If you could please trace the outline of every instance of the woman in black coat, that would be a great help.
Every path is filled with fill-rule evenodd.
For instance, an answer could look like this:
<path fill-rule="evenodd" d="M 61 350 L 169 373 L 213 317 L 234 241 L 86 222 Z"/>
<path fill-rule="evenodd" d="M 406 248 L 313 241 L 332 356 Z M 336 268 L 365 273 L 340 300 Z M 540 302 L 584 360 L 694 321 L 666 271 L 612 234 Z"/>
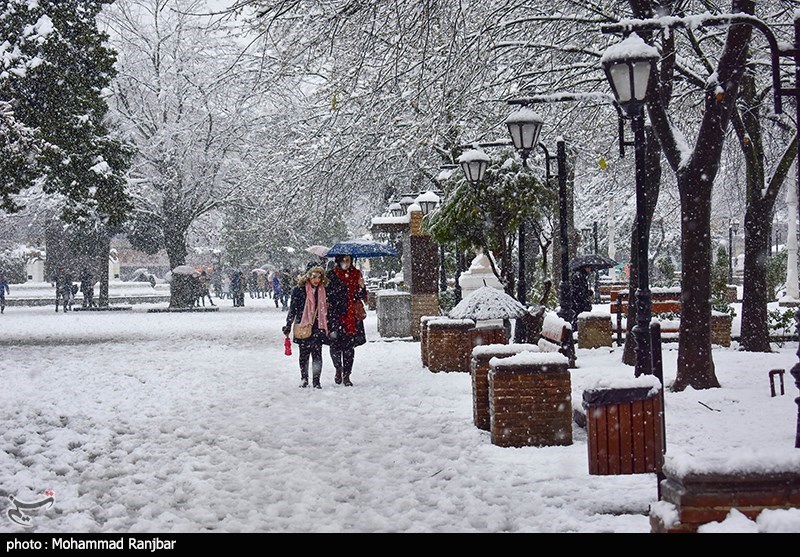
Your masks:
<path fill-rule="evenodd" d="M 321 389 L 320 381 L 322 368 L 322 345 L 328 343 L 328 305 L 326 288 L 328 281 L 323 268 L 318 266 L 312 266 L 298 281 L 297 285 L 292 289 L 286 324 L 282 329 L 287 338 L 295 323 L 303 325 L 311 324 L 311 336 L 305 339 L 294 338 L 294 342 L 299 346 L 299 360 L 301 375 L 301 382 L 300 386 L 304 388 L 308 386 L 308 377 L 309 357 L 312 362 L 312 387 Z"/>
<path fill-rule="evenodd" d="M 329 285 L 328 290 L 329 310 L 328 319 L 330 326 L 329 337 L 331 358 L 336 369 L 335 383 L 342 383 L 346 386 L 353 386 L 350 377 L 354 361 L 355 347 L 366 343 L 366 339 L 363 321 L 364 311 L 363 301 L 367 296 L 364 279 L 359 269 L 352 266 L 352 257 L 348 255 L 337 255 L 335 259 L 336 266 L 328 272 Z"/>

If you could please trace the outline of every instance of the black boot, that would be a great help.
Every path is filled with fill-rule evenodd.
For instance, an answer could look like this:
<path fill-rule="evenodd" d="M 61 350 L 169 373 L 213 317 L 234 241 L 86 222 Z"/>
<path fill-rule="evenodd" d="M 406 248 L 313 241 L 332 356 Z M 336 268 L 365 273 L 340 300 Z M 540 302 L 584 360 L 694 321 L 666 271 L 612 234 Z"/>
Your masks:
<path fill-rule="evenodd" d="M 313 388 L 317 389 L 321 389 L 320 378 L 320 376 L 314 376 L 313 379 L 312 384 Z"/>
<path fill-rule="evenodd" d="M 350 380 L 350 373 L 345 373 L 342 378 L 344 386 L 348 387 L 353 386 L 353 384 Z"/>
<path fill-rule="evenodd" d="M 307 373 L 303 373 L 302 375 L 301 373 L 301 383 L 299 386 L 302 388 L 307 388 L 308 386 L 308 377 Z"/>
<path fill-rule="evenodd" d="M 342 373 L 340 369 L 336 369 L 335 373 L 335 377 L 334 379 L 336 384 L 341 384 L 342 382 Z"/>

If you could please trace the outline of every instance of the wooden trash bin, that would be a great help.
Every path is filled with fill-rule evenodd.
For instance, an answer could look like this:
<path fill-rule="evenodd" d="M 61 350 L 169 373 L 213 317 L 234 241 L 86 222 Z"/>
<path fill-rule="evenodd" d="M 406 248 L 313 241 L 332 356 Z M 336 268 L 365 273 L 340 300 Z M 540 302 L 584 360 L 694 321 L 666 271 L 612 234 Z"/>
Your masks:
<path fill-rule="evenodd" d="M 474 328 L 475 322 L 469 319 L 455 319 L 443 318 L 429 321 L 427 325 L 427 336 L 426 340 L 428 369 L 432 372 L 470 372 L 471 358 L 473 343 Z"/>
<path fill-rule="evenodd" d="M 559 353 L 521 353 L 507 358 L 490 360 L 489 386 L 491 443 L 495 445 L 506 447 L 572 445 L 572 418 L 571 383 L 568 358 Z"/>
<path fill-rule="evenodd" d="M 583 404 L 586 414 L 586 421 L 589 468 L 589 475 L 618 475 L 660 472 L 663 462 L 664 442 L 662 394 L 658 387 L 632 387 L 588 390 L 583 393 Z"/>
<path fill-rule="evenodd" d="M 488 374 L 490 370 L 489 362 L 494 358 L 504 358 L 525 352 L 539 352 L 538 346 L 531 344 L 489 344 L 474 347 L 472 351 L 471 372 L 473 400 L 473 421 L 477 428 L 490 432 L 489 383 Z"/>

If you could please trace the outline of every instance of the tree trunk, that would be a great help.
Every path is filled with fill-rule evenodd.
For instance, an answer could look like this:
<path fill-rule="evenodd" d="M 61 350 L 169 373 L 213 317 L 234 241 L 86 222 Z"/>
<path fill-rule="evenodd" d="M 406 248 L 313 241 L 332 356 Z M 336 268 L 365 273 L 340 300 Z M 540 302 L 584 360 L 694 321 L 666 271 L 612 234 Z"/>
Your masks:
<path fill-rule="evenodd" d="M 773 204 L 765 199 L 758 202 L 751 199 L 744 218 L 745 240 L 744 279 L 740 345 L 743 350 L 757 352 L 770 352 L 767 306 L 767 261 L 770 245 L 769 231 L 771 222 L 769 218 Z"/>
<path fill-rule="evenodd" d="M 681 172 L 678 176 L 681 199 L 682 220 L 681 225 L 681 313 L 679 335 L 678 367 L 676 380 L 672 387 L 672 391 L 681 391 L 688 387 L 698 390 L 719 387 L 711 352 L 711 287 L 710 283 L 712 254 L 710 232 L 711 211 L 710 184 L 704 183 L 700 172 Z"/>
<path fill-rule="evenodd" d="M 99 273 L 99 287 L 98 307 L 105 308 L 109 307 L 109 284 L 110 280 L 109 273 L 109 266 L 111 237 L 110 234 L 104 234 L 102 238 L 102 245 L 96 266 Z"/>
<path fill-rule="evenodd" d="M 187 250 L 184 231 L 176 227 L 165 228 L 165 246 L 170 264 L 170 269 L 173 269 L 186 263 Z M 191 284 L 185 276 L 172 275 L 170 286 L 170 308 L 187 308 L 191 297 L 189 291 Z"/>

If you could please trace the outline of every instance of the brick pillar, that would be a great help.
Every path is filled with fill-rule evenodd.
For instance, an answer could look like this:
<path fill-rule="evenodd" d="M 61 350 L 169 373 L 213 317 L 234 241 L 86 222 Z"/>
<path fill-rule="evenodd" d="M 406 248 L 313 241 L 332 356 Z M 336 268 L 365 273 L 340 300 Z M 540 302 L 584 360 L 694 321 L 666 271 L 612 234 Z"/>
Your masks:
<path fill-rule="evenodd" d="M 578 348 L 589 348 L 610 347 L 612 344 L 612 327 L 611 316 L 598 313 L 583 313 L 578 318 Z"/>
<path fill-rule="evenodd" d="M 489 374 L 490 369 L 489 361 L 495 358 L 504 358 L 525 352 L 539 352 L 538 346 L 534 344 L 489 344 L 476 346 L 472 351 L 471 372 L 473 399 L 473 414 L 474 424 L 480 429 L 490 432 Z"/>
<path fill-rule="evenodd" d="M 438 282 L 439 274 L 439 247 L 428 235 L 423 234 L 422 227 L 423 213 L 418 210 L 408 212 L 410 220 L 408 234 L 403 241 L 403 267 L 404 279 L 412 296 L 411 309 L 411 336 L 417 341 L 420 337 L 419 323 L 422 316 L 439 314 L 439 286 Z"/>
<path fill-rule="evenodd" d="M 411 312 L 410 331 L 411 337 L 415 340 L 421 340 L 421 319 L 426 316 L 439 316 L 439 305 L 438 294 L 419 294 L 411 293 Z"/>
<path fill-rule="evenodd" d="M 428 362 L 428 369 L 432 372 L 470 372 L 473 337 L 474 322 L 469 320 L 441 319 L 428 322 L 427 330 Z"/>
<path fill-rule="evenodd" d="M 490 423 L 491 440 L 493 444 L 505 447 L 572 445 L 572 419 L 571 384 L 568 359 L 561 354 L 547 353 L 526 353 L 490 361 L 489 381 Z"/>
<path fill-rule="evenodd" d="M 725 347 L 729 347 L 731 343 L 731 330 L 732 318 L 729 314 L 714 312 L 712 312 L 711 321 L 711 343 Z"/>

